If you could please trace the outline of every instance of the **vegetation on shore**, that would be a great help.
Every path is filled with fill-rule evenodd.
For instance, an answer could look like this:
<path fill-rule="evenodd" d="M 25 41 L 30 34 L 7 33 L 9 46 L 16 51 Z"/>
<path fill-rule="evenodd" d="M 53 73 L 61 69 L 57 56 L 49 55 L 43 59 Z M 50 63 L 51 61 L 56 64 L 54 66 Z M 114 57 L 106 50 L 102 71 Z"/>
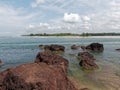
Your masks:
<path fill-rule="evenodd" d="M 49 34 L 45 33 L 35 34 L 32 33 L 27 35 L 21 35 L 24 36 L 120 36 L 120 33 L 84 33 L 80 34 L 68 33 L 61 33 Z"/>

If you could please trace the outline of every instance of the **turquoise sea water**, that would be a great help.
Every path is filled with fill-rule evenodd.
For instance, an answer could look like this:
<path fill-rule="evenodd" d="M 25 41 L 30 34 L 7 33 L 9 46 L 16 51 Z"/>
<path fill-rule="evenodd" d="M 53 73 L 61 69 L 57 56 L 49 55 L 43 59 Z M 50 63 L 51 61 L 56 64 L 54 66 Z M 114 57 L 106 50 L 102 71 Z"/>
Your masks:
<path fill-rule="evenodd" d="M 1 68 L 0 66 L 0 71 L 1 71 L 9 67 L 13 67 L 21 64 L 30 62 L 34 62 L 35 57 L 39 51 L 43 51 L 42 49 L 38 48 L 38 45 L 43 44 L 43 45 L 50 44 L 57 44 L 64 45 L 66 48 L 65 52 L 62 56 L 68 59 L 70 63 L 69 70 L 69 75 L 75 78 L 79 81 L 82 81 L 84 85 L 88 85 L 86 86 L 92 89 L 95 88 L 97 88 L 97 90 L 105 90 L 109 89 L 110 90 L 120 90 L 120 83 L 117 82 L 120 82 L 120 52 L 115 50 L 115 49 L 120 48 L 120 37 L 111 37 L 107 38 L 101 37 L 103 38 L 97 37 L 99 38 L 94 37 L 90 37 L 86 38 L 82 37 L 59 37 L 0 37 L 0 59 L 3 60 L 4 64 Z M 96 60 L 96 63 L 99 65 L 100 69 L 96 71 L 90 72 L 82 71 L 80 66 L 79 65 L 79 60 L 77 60 L 76 55 L 77 57 L 77 53 L 82 51 L 81 49 L 77 50 L 72 50 L 71 51 L 70 46 L 74 44 L 79 45 L 87 45 L 94 42 L 98 42 L 104 44 L 104 52 L 100 53 L 96 53 L 90 52 L 95 56 Z M 70 56 L 69 54 L 74 54 L 74 56 Z M 92 82 L 89 87 L 88 83 L 91 82 Z M 108 88 L 107 89 L 103 89 L 106 88 Z"/>

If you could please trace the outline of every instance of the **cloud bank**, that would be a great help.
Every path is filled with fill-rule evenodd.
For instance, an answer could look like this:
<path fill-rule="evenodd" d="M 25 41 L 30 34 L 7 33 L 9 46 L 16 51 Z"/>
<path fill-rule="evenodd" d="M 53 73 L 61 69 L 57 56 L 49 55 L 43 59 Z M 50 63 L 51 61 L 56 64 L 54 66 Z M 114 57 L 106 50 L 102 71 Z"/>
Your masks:
<path fill-rule="evenodd" d="M 22 0 L 0 0 L 0 33 L 1 33 L 5 32 L 6 34 L 13 33 L 15 34 L 19 32 L 26 32 L 27 30 L 27 33 L 31 32 L 36 32 L 40 33 L 43 32 L 47 33 L 47 32 L 51 33 L 58 32 L 71 32 L 75 33 L 92 32 L 120 32 L 120 0 L 90 0 L 92 1 L 86 0 L 75 0 L 77 1 L 71 0 L 25 0 L 23 4 Z"/>

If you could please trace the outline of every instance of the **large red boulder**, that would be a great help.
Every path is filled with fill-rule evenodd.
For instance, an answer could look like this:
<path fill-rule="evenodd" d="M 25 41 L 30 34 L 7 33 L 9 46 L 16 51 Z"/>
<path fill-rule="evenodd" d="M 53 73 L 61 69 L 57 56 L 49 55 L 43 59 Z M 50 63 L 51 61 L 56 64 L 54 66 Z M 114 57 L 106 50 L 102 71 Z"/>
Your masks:
<path fill-rule="evenodd" d="M 81 52 L 77 54 L 79 55 L 77 56 L 79 56 L 81 60 L 79 64 L 80 64 L 80 66 L 84 67 L 82 68 L 93 70 L 98 69 L 98 65 L 95 63 L 95 59 L 93 55 L 87 52 Z"/>
<path fill-rule="evenodd" d="M 36 63 L 43 62 L 49 65 L 53 65 L 62 67 L 66 72 L 69 64 L 68 60 L 64 58 L 61 56 L 55 54 L 49 51 L 42 51 L 44 52 L 39 52 L 36 57 L 35 62 Z"/>
<path fill-rule="evenodd" d="M 0 90 L 77 90 L 73 84 L 69 79 L 66 74 L 62 68 L 58 66 L 48 65 L 45 63 L 29 63 L 31 64 L 26 64 L 15 67 L 17 68 L 12 68 L 8 70 L 4 71 L 0 73 Z"/>

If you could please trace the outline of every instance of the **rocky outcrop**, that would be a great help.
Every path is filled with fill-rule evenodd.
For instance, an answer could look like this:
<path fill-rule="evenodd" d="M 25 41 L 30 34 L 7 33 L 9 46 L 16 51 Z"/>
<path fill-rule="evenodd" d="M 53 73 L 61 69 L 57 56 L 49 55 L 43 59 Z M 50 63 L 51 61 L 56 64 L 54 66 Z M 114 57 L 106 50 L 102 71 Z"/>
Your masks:
<path fill-rule="evenodd" d="M 63 69 L 61 67 L 52 65 L 48 65 L 45 63 L 28 63 L 30 64 L 26 64 L 15 67 L 17 68 L 12 68 L 8 70 L 4 71 L 0 73 L 0 90 L 77 90 L 73 84 L 67 76 Z"/>
<path fill-rule="evenodd" d="M 71 49 L 76 50 L 79 48 L 77 45 L 73 45 L 72 44 Z"/>
<path fill-rule="evenodd" d="M 93 55 L 87 52 L 81 52 L 77 54 L 79 55 L 77 56 L 79 56 L 81 60 L 79 64 L 80 64 L 80 66 L 84 67 L 82 68 L 93 70 L 98 69 L 98 65 L 95 63 L 95 59 Z"/>
<path fill-rule="evenodd" d="M 65 47 L 61 45 L 45 45 L 44 48 L 45 50 L 56 51 L 65 51 Z"/>
<path fill-rule="evenodd" d="M 67 59 L 64 58 L 49 51 L 42 51 L 44 52 L 39 52 L 36 57 L 35 61 L 36 63 L 43 62 L 49 65 L 54 65 L 62 67 L 65 71 L 67 71 L 68 65 L 69 64 Z"/>
<path fill-rule="evenodd" d="M 96 51 L 100 52 L 104 50 L 103 44 L 97 43 L 91 43 L 90 45 L 86 46 L 86 48 L 87 50 Z"/>

